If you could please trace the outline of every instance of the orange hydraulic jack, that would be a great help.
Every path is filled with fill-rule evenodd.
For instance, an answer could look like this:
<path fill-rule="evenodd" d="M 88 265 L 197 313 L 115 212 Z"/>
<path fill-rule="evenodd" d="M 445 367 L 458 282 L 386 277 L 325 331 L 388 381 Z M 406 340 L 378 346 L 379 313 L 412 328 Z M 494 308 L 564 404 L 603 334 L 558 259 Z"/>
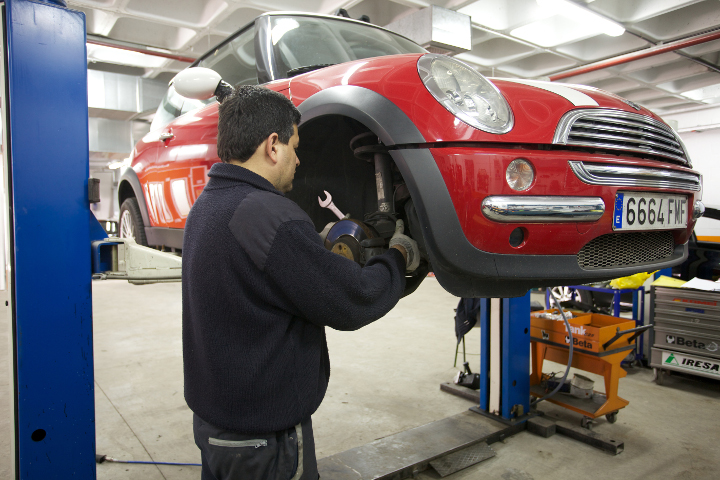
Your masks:
<path fill-rule="evenodd" d="M 593 392 L 592 398 L 580 398 L 567 394 L 559 393 L 547 400 L 584 415 L 582 425 L 591 428 L 590 420 L 605 415 L 611 424 L 616 421 L 618 411 L 628 405 L 628 401 L 618 396 L 619 379 L 626 376 L 627 372 L 621 367 L 621 363 L 635 347 L 635 339 L 652 325 L 635 327 L 635 321 L 606 315 L 573 312 L 575 318 L 568 318 L 573 335 L 574 352 L 571 367 L 604 376 L 605 392 Z M 531 395 L 541 397 L 553 389 L 541 386 L 543 378 L 542 369 L 545 359 L 567 366 L 569 354 L 569 340 L 564 321 L 560 317 L 557 309 L 541 312 L 534 312 L 531 317 L 532 370 L 531 377 Z"/>

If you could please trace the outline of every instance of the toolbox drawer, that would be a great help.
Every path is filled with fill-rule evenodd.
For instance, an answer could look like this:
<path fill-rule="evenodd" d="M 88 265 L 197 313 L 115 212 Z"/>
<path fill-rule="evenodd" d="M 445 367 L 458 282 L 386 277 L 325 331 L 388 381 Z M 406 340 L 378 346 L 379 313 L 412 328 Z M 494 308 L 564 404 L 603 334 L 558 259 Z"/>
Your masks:
<path fill-rule="evenodd" d="M 685 321 L 707 325 L 712 325 L 720 327 L 720 292 L 706 292 L 688 289 L 661 287 L 655 287 L 655 296 L 654 309 L 656 318 L 663 317 L 680 321 Z"/>
<path fill-rule="evenodd" d="M 660 328 L 677 330 L 681 330 L 685 332 L 700 336 L 711 336 L 720 337 L 720 328 L 713 326 L 709 326 L 701 324 L 695 324 L 684 322 L 679 322 L 656 317 L 654 322 L 655 328 Z"/>
<path fill-rule="evenodd" d="M 653 347 L 656 347 L 699 355 L 720 358 L 720 335 L 708 335 L 700 332 L 671 328 L 656 322 L 655 329 L 654 343 Z"/>
<path fill-rule="evenodd" d="M 665 349 L 652 348 L 650 366 L 663 369 L 685 372 L 710 378 L 720 379 L 720 360 L 696 355 L 664 350 Z"/>
<path fill-rule="evenodd" d="M 654 316 L 655 322 L 664 321 L 668 323 L 678 324 L 678 328 L 702 328 L 720 333 L 720 322 L 712 318 L 693 312 L 677 312 L 669 310 L 659 303 L 655 302 Z"/>

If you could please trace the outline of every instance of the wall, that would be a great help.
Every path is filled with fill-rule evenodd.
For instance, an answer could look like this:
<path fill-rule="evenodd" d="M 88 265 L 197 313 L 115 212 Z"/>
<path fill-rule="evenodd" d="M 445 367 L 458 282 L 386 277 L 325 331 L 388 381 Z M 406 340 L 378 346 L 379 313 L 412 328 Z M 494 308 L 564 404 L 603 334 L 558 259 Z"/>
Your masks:
<path fill-rule="evenodd" d="M 687 148 L 695 170 L 699 171 L 703 176 L 704 189 L 703 194 L 703 204 L 720 209 L 720 188 L 717 187 L 720 180 L 720 128 L 715 128 L 702 131 L 695 131 L 679 133 Z M 696 234 L 700 237 L 715 236 L 720 242 L 720 221 L 701 218 L 695 228 Z"/>

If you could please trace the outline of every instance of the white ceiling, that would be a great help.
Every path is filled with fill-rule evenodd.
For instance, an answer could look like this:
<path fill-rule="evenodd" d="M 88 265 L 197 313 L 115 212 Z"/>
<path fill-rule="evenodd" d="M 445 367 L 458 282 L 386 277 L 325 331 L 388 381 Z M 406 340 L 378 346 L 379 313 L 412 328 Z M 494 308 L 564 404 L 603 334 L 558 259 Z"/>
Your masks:
<path fill-rule="evenodd" d="M 158 49 L 164 52 L 195 58 L 264 12 L 278 10 L 310 11 L 332 15 L 339 8 L 346 8 L 353 18 L 368 14 L 373 24 L 384 25 L 431 4 L 458 10 L 471 16 L 473 23 L 473 50 L 457 56 L 489 75 L 528 78 L 542 78 L 589 63 L 703 33 L 720 28 L 720 0 L 572 0 L 578 10 L 596 12 L 613 24 L 625 27 L 625 32 L 615 37 L 600 33 L 601 28 L 582 27 L 564 11 L 557 11 L 540 4 L 551 0 L 449 0 L 428 2 L 421 0 L 67 0 L 70 7 L 85 12 L 89 38 Z M 720 39 L 684 49 L 561 80 L 565 82 L 592 85 L 618 94 L 664 115 L 687 110 L 707 108 L 720 103 Z M 89 45 L 90 68 L 119 72 L 167 81 L 188 63 L 148 56 L 142 67 L 121 66 L 119 56 Z"/>

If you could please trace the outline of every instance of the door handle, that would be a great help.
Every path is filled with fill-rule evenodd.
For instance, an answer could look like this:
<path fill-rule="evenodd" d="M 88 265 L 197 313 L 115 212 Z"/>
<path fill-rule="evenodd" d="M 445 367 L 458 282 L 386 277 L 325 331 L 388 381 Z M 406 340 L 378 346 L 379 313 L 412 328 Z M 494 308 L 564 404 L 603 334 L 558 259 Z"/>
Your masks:
<path fill-rule="evenodd" d="M 161 133 L 159 137 L 161 141 L 166 141 L 174 138 L 175 136 L 173 133 L 169 132 L 163 132 L 165 133 Z"/>

